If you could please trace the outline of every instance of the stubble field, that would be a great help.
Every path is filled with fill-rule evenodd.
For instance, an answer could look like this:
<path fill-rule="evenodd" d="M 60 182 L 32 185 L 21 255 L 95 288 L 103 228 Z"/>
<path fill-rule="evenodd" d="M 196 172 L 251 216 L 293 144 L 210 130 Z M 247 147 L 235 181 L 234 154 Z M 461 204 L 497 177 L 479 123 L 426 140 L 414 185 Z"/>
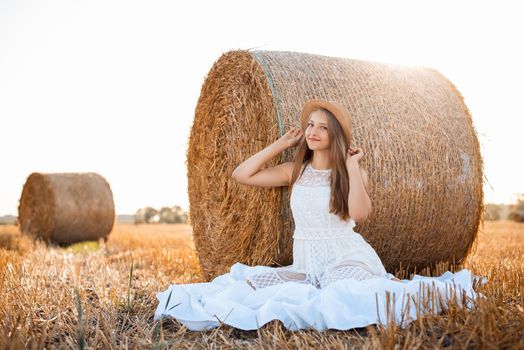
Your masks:
<path fill-rule="evenodd" d="M 116 225 L 107 242 L 92 242 L 74 245 L 66 248 L 46 245 L 21 236 L 15 226 L 0 226 L 0 349 L 61 348 L 109 349 L 130 348 L 214 348 L 245 348 L 270 349 L 320 348 L 341 349 L 349 348 L 424 349 L 444 348 L 457 349 L 524 349 L 524 225 L 508 221 L 486 222 L 480 231 L 476 249 L 463 265 L 475 274 L 488 277 L 488 283 L 477 288 L 488 298 L 478 301 L 474 309 L 468 312 L 453 305 L 444 313 L 423 317 L 412 323 L 404 330 L 392 325 L 386 328 L 374 326 L 346 331 L 287 331 L 277 320 L 256 331 L 239 331 L 224 325 L 212 331 L 191 332 L 175 320 L 153 321 L 153 314 L 157 305 L 156 293 L 165 289 L 172 283 L 202 282 L 198 260 L 191 238 L 191 226 L 182 224 L 172 225 Z"/>

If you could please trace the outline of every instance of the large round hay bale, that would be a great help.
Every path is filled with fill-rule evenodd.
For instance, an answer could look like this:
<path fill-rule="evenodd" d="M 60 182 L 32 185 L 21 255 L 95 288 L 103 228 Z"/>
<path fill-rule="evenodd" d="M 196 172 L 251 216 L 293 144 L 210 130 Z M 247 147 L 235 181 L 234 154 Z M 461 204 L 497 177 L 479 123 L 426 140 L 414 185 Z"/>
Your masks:
<path fill-rule="evenodd" d="M 111 231 L 114 223 L 115 212 L 112 192 L 106 180 L 101 176 L 95 173 L 58 173 L 52 174 L 32 173 L 27 179 L 24 185 L 19 203 L 18 212 L 19 225 L 21 233 L 26 234 L 52 242 L 60 244 L 69 244 L 82 241 L 95 240 L 107 237 Z"/>
<path fill-rule="evenodd" d="M 476 237 L 483 207 L 483 167 L 477 135 L 469 112 L 461 95 L 450 81 L 433 68 L 412 67 L 291 52 L 249 51 L 232 51 L 224 54 L 214 63 L 202 87 L 190 135 L 187 158 L 190 213 L 195 243 L 204 274 L 208 279 L 224 272 L 236 261 L 251 264 L 290 264 L 292 260 L 292 239 L 293 225 L 286 188 L 254 188 L 237 184 L 230 175 L 238 164 L 275 141 L 291 126 L 299 126 L 300 111 L 305 101 L 318 98 L 338 101 L 347 107 L 351 116 L 352 144 L 363 148 L 365 155 L 360 165 L 368 171 L 373 211 L 367 222 L 355 228 L 376 249 L 388 271 L 394 271 L 401 266 L 410 270 L 436 266 L 440 261 L 457 265 L 470 251 Z M 294 148 L 271 161 L 268 166 L 293 160 Z"/>

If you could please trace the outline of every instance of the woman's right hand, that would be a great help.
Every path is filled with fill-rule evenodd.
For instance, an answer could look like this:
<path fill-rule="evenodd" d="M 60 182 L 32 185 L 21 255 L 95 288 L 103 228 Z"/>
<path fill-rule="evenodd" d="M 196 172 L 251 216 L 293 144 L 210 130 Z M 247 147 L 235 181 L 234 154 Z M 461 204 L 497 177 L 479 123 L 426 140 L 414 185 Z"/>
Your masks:
<path fill-rule="evenodd" d="M 278 140 L 281 142 L 287 147 L 285 148 L 289 148 L 297 146 L 302 139 L 303 137 L 303 133 L 300 127 L 294 127 L 290 129 Z"/>

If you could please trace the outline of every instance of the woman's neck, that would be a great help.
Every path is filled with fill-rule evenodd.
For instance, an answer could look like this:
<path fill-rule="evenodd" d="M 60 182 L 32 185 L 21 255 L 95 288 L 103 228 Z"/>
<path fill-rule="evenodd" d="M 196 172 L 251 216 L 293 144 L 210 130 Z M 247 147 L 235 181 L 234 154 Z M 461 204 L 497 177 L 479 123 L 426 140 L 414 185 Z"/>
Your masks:
<path fill-rule="evenodd" d="M 329 150 L 324 150 L 326 151 L 314 151 L 313 156 L 311 162 L 312 167 L 317 170 L 324 170 L 331 169 L 331 161 L 330 157 Z"/>

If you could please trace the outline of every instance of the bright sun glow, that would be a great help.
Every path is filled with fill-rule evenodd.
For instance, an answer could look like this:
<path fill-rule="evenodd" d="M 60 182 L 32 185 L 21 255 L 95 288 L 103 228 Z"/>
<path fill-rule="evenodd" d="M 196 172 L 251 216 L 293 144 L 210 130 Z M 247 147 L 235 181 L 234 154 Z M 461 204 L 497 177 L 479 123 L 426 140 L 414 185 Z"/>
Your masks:
<path fill-rule="evenodd" d="M 520 103 L 524 78 L 524 55 L 520 44 L 524 24 L 517 6 L 498 1 L 496 6 L 472 1 L 402 2 L 312 2 L 287 2 L 267 1 L 253 9 L 249 2 L 103 1 L 35 1 L 0 1 L 0 149 L 2 153 L 0 176 L 0 214 L 16 214 L 23 183 L 30 172 L 98 172 L 108 180 L 113 190 L 117 213 L 134 213 L 136 209 L 148 205 L 156 207 L 178 205 L 188 209 L 185 155 L 191 123 L 202 83 L 213 62 L 224 52 L 233 49 L 287 50 L 391 63 L 432 67 L 438 70 L 454 83 L 463 95 L 472 114 L 481 144 L 487 182 L 485 188 L 486 201 L 507 202 L 514 200 L 514 193 L 524 192 L 524 164 L 515 158 L 524 126 L 524 106 Z M 312 18 L 330 18 L 321 25 L 310 25 Z"/>

